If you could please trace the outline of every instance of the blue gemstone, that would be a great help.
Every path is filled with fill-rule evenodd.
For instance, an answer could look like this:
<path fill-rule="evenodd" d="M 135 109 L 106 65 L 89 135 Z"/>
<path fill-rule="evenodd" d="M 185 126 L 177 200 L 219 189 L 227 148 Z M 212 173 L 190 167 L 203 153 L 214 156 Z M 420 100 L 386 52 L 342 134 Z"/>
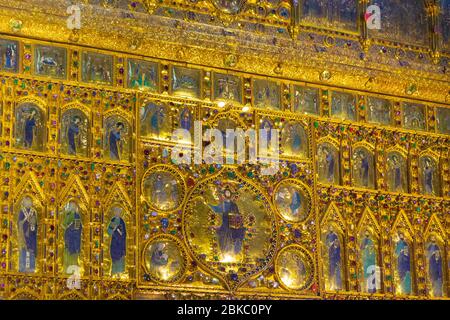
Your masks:
<path fill-rule="evenodd" d="M 161 225 L 163 228 L 167 228 L 169 224 L 169 220 L 166 218 L 162 218 L 161 221 Z"/>

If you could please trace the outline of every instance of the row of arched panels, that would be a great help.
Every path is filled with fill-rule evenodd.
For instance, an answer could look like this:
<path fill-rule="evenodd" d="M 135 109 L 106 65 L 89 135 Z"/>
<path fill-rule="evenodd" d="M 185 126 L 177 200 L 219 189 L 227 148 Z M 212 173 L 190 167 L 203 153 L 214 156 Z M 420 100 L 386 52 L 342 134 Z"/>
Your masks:
<path fill-rule="evenodd" d="M 141 90 L 153 93 L 168 93 L 175 97 L 203 99 L 255 108 L 276 111 L 287 111 L 299 114 L 328 117 L 344 120 L 372 123 L 387 126 L 401 127 L 407 129 L 450 134 L 450 110 L 442 106 L 434 107 L 419 103 L 394 100 L 373 95 L 363 95 L 352 92 L 346 92 L 295 83 L 291 84 L 253 76 L 243 77 L 237 74 L 204 70 L 160 63 L 153 61 L 131 59 L 126 59 L 126 68 L 121 70 L 127 74 L 127 88 Z M 70 52 L 77 52 L 61 47 L 34 44 L 33 75 L 58 79 L 67 79 Z M 80 77 L 82 82 L 100 84 L 115 85 L 118 80 L 123 81 L 118 72 L 114 73 L 114 62 L 123 59 L 112 55 L 83 52 L 82 67 Z M 0 70 L 8 72 L 26 72 L 18 67 L 24 53 L 19 52 L 20 44 L 17 40 L 0 39 Z M 206 84 L 204 78 L 210 79 Z M 143 110 L 144 116 L 148 112 Z"/>
<path fill-rule="evenodd" d="M 413 173 L 409 168 L 407 153 L 401 149 L 392 149 L 385 152 L 382 162 L 377 162 L 373 149 L 367 146 L 357 146 L 352 150 L 351 161 L 351 178 L 352 186 L 372 189 L 379 188 L 394 192 L 408 193 L 412 191 L 408 189 L 411 185 L 409 182 Z M 336 145 L 329 142 L 320 142 L 317 147 L 317 169 L 319 182 L 330 184 L 341 184 L 342 167 L 340 164 L 340 153 Z M 418 170 L 420 183 L 420 193 L 428 195 L 437 196 L 441 196 L 441 175 L 439 163 L 439 158 L 434 155 L 426 154 L 422 154 L 419 158 Z M 380 171 L 384 173 L 383 185 L 377 185 L 378 180 L 377 173 L 377 166 L 383 167 Z"/>
<path fill-rule="evenodd" d="M 49 249 L 44 248 L 44 230 L 48 230 L 46 226 L 46 208 L 42 200 L 30 193 L 25 193 L 16 200 L 13 206 L 13 218 L 10 224 L 10 235 L 9 264 L 8 268 L 10 272 L 33 273 L 41 273 L 43 267 L 40 262 L 49 253 Z M 91 243 L 89 210 L 86 205 L 75 198 L 71 198 L 61 205 L 56 214 L 56 226 L 50 226 L 51 231 L 56 230 L 58 248 L 56 252 L 59 267 L 58 272 L 65 275 L 76 274 L 82 276 L 89 275 L 87 260 L 91 260 L 90 249 Z M 132 225 L 131 215 L 126 206 L 116 203 L 105 210 L 102 215 L 104 220 L 104 230 L 95 230 L 102 233 L 103 250 L 102 257 L 104 267 L 104 273 L 112 277 L 129 278 L 128 268 L 133 266 L 134 253 L 127 250 L 133 244 L 133 236 L 129 233 Z M 55 252 L 51 252 L 49 257 L 53 256 Z M 96 248 L 101 248 L 99 243 Z M 100 255 L 95 258 L 100 260 Z"/>
<path fill-rule="evenodd" d="M 114 113 L 104 117 L 103 122 L 103 144 L 98 141 L 92 141 L 91 122 L 90 114 L 83 106 L 75 104 L 64 108 L 61 112 L 60 119 L 59 141 L 61 154 L 72 156 L 91 157 L 91 149 L 96 142 L 97 146 L 103 146 L 104 158 L 114 161 L 130 160 L 132 140 L 132 128 L 128 120 L 122 116 Z M 179 142 L 184 136 L 174 135 L 174 130 L 179 129 L 184 130 L 193 137 L 195 110 L 191 107 L 186 106 L 176 110 L 167 103 L 148 103 L 140 109 L 140 136 L 161 141 Z M 15 148 L 41 152 L 46 151 L 47 135 L 47 118 L 45 109 L 34 103 L 23 102 L 17 105 L 14 111 L 13 145 Z M 293 156 L 301 158 L 308 158 L 308 133 L 307 124 L 302 121 L 287 121 L 281 125 L 268 117 L 260 119 L 259 129 L 267 130 L 268 145 L 281 143 L 271 136 L 271 130 L 281 128 L 281 140 L 282 153 L 287 156 Z M 242 127 L 238 119 L 222 118 L 213 123 L 214 127 L 220 131 L 226 139 L 228 129 L 235 130 Z M 224 139 L 223 146 L 227 143 Z"/>
<path fill-rule="evenodd" d="M 377 5 L 380 9 L 380 19 L 381 25 L 379 29 L 373 28 L 368 28 L 369 36 L 398 42 L 404 42 L 423 45 L 426 45 L 429 37 L 429 18 L 427 15 L 425 1 L 379 0 L 369 0 L 368 5 Z M 300 12 L 299 17 L 299 23 L 315 27 L 323 27 L 343 30 L 354 31 L 358 31 L 358 21 L 360 16 L 358 6 L 358 1 L 354 0 L 344 1 L 332 0 L 328 1 L 314 0 L 301 0 L 299 7 Z M 450 2 L 446 0 L 437 1 L 437 5 L 441 8 L 439 17 L 437 30 L 440 35 L 444 47 L 448 48 L 450 35 Z"/>
<path fill-rule="evenodd" d="M 141 122 L 140 130 L 141 136 L 161 140 L 173 140 L 172 133 L 174 129 L 183 129 L 189 132 L 193 131 L 193 108 L 185 107 L 175 113 L 166 104 L 155 104 L 151 103 L 142 108 L 140 116 Z M 22 103 L 15 108 L 14 141 L 14 146 L 18 148 L 44 152 L 46 143 L 46 112 L 36 104 L 28 103 Z M 59 136 L 60 148 L 60 153 L 72 156 L 90 156 L 91 139 L 89 114 L 78 108 L 74 107 L 65 109 L 61 114 L 61 127 Z M 103 141 L 104 155 L 106 159 L 117 161 L 129 159 L 131 152 L 131 127 L 127 120 L 118 115 L 112 115 L 104 118 L 104 134 Z M 308 130 L 303 122 L 287 121 L 278 125 L 268 117 L 261 117 L 259 128 L 270 130 L 281 127 L 280 147 L 282 155 L 307 158 L 309 153 L 308 144 Z M 354 186 L 367 188 L 384 187 L 376 185 L 376 165 L 385 165 L 375 161 L 374 152 L 365 146 L 354 148 L 352 155 L 352 180 Z M 393 151 L 386 154 L 385 182 L 387 190 L 395 192 L 408 192 L 408 171 L 406 152 L 398 151 Z M 317 145 L 318 171 L 319 181 L 332 184 L 340 184 L 340 177 L 341 171 L 339 151 L 332 143 L 325 142 Z M 422 156 L 419 160 L 419 171 L 422 193 L 432 195 L 440 195 L 440 176 L 438 158 L 430 156 Z M 227 129 L 239 129 L 239 123 L 229 118 L 216 120 L 215 126 L 226 136 Z M 272 137 L 269 130 L 267 137 L 270 145 Z"/>
<path fill-rule="evenodd" d="M 392 293 L 396 295 L 415 295 L 424 294 L 424 292 L 418 292 L 417 257 L 423 255 L 425 262 L 424 270 L 426 294 L 433 297 L 443 297 L 448 295 L 446 286 L 447 282 L 445 240 L 442 236 L 444 232 L 439 227 L 439 222 L 435 216 L 430 219 L 425 236 L 422 249 L 415 243 L 413 229 L 406 227 L 408 223 L 402 225 L 399 220 L 407 221 L 405 214 L 400 211 L 388 237 L 382 241 L 380 227 L 367 208 L 361 219 L 366 223 L 360 225 L 356 237 L 346 238 L 346 230 L 337 220 L 324 218 L 323 224 L 321 228 L 321 255 L 323 267 L 322 274 L 326 291 L 348 291 L 348 276 L 357 277 L 360 292 L 372 294 L 377 293 Z M 330 216 L 339 211 L 331 204 L 326 215 Z M 349 255 L 355 254 L 356 265 L 348 263 Z M 356 254 L 349 249 L 350 241 L 354 246 Z M 433 224 L 434 228 L 430 228 Z"/>
<path fill-rule="evenodd" d="M 364 7 L 360 1 L 354 0 L 331 0 L 327 1 L 319 0 L 305 0 L 293 1 L 289 0 L 273 1 L 264 1 L 256 3 L 244 0 L 239 1 L 211 1 L 216 8 L 229 15 L 239 15 L 243 18 L 251 17 L 264 21 L 269 17 L 284 25 L 289 22 L 292 15 L 294 21 L 300 25 L 321 28 L 325 28 L 347 32 L 359 32 L 363 17 L 368 20 L 368 25 L 372 24 L 372 20 L 361 12 Z M 427 45 L 430 36 L 429 27 L 431 18 L 427 15 L 427 11 L 432 11 L 427 7 L 434 5 L 439 8 L 436 31 L 440 36 L 442 44 L 448 48 L 450 33 L 449 21 L 450 17 L 450 4 L 448 0 L 425 1 L 425 0 L 410 1 L 394 0 L 368 0 L 366 6 L 377 5 L 381 15 L 381 28 L 368 28 L 369 36 L 374 38 L 412 44 Z M 198 1 L 194 0 L 189 4 L 191 9 L 195 8 L 199 9 Z M 175 2 L 163 2 L 164 5 L 174 6 L 178 9 L 180 5 Z M 195 14 L 190 12 L 193 17 L 189 19 L 195 21 Z M 292 12 L 288 6 L 293 6 Z M 187 6 L 183 2 L 183 9 Z"/>
<path fill-rule="evenodd" d="M 13 146 L 20 149 L 43 152 L 46 151 L 47 137 L 47 112 L 43 107 L 35 103 L 24 102 L 17 105 L 14 112 Z M 61 112 L 60 121 L 60 130 L 59 134 L 60 152 L 65 155 L 90 157 L 90 150 L 93 145 L 91 127 L 91 119 L 90 112 L 80 105 L 74 105 L 66 108 Z M 114 161 L 118 161 L 123 160 L 128 161 L 131 153 L 131 144 L 132 128 L 128 120 L 122 116 L 117 114 L 112 114 L 104 117 L 103 124 L 104 131 L 103 142 L 104 158 Z M 102 142 L 95 142 L 101 147 Z"/>

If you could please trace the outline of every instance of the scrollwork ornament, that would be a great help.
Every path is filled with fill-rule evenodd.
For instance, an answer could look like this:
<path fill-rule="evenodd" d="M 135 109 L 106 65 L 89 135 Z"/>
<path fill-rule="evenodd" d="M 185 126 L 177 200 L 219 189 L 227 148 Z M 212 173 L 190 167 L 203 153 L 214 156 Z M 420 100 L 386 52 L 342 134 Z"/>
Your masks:
<path fill-rule="evenodd" d="M 238 58 L 236 54 L 231 53 L 231 54 L 226 55 L 224 58 L 224 65 L 227 67 L 234 67 L 236 66 L 238 62 Z"/>

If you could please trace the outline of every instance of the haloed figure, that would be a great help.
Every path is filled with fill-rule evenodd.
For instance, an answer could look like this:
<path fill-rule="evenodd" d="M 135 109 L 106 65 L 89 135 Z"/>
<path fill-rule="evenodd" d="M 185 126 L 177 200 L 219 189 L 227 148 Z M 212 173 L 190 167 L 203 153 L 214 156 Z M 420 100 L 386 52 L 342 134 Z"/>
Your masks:
<path fill-rule="evenodd" d="M 67 132 L 68 142 L 68 153 L 71 155 L 76 155 L 77 151 L 76 148 L 76 144 L 77 146 L 76 140 L 79 136 L 80 129 L 79 126 L 81 122 L 81 118 L 77 116 L 74 116 L 70 124 Z"/>
<path fill-rule="evenodd" d="M 287 128 L 287 132 L 288 136 L 286 143 L 291 146 L 290 147 L 293 153 L 297 153 L 300 152 L 301 148 L 301 136 L 297 127 L 293 125 L 288 125 L 290 126 Z"/>
<path fill-rule="evenodd" d="M 432 295 L 435 297 L 439 297 L 443 296 L 443 276 L 442 263 L 442 259 L 439 246 L 436 243 L 434 238 L 433 238 L 427 249 L 428 263 L 428 271 L 432 289 Z"/>
<path fill-rule="evenodd" d="M 180 119 L 180 127 L 185 130 L 190 131 L 191 127 L 191 117 L 190 112 L 188 109 L 184 109 L 181 114 Z"/>
<path fill-rule="evenodd" d="M 324 156 L 325 156 L 326 174 L 326 178 L 329 183 L 333 183 L 335 179 L 335 175 L 334 171 L 335 165 L 335 160 L 333 155 L 331 151 L 326 148 L 323 148 Z"/>
<path fill-rule="evenodd" d="M 74 265 L 79 266 L 79 256 L 81 251 L 81 247 L 82 223 L 81 218 L 78 206 L 75 202 L 71 201 L 65 207 L 63 226 L 64 232 L 64 269 L 67 273 L 67 267 Z"/>
<path fill-rule="evenodd" d="M 19 272 L 35 272 L 35 263 L 37 251 L 37 213 L 33 206 L 33 200 L 27 195 L 22 201 L 18 219 L 19 251 Z"/>
<path fill-rule="evenodd" d="M 121 135 L 124 128 L 124 124 L 121 122 L 117 122 L 114 128 L 110 131 L 109 138 L 110 159 L 113 160 L 120 160 L 123 147 L 123 143 Z"/>
<path fill-rule="evenodd" d="M 359 167 L 356 171 L 358 174 L 359 182 L 361 186 L 368 187 L 369 183 L 369 161 L 368 156 L 362 151 L 357 154 L 356 158 L 357 162 L 357 167 Z"/>
<path fill-rule="evenodd" d="M 108 227 L 107 231 L 111 238 L 110 247 L 110 254 L 112 263 L 111 275 L 122 273 L 125 271 L 126 243 L 126 226 L 124 221 L 121 216 L 122 210 L 121 208 L 115 207 L 113 210 L 114 216 L 111 220 Z"/>
<path fill-rule="evenodd" d="M 165 108 L 161 107 L 156 110 L 155 111 L 151 117 L 151 133 L 159 137 L 164 121 L 165 116 L 164 109 Z"/>
<path fill-rule="evenodd" d="M 390 161 L 388 158 L 388 163 L 389 169 L 391 173 L 392 179 L 391 191 L 403 191 L 402 176 L 402 165 L 398 156 L 397 155 L 393 155 Z"/>
<path fill-rule="evenodd" d="M 217 205 L 210 205 L 210 208 L 216 213 L 222 215 L 222 222 L 221 226 L 217 228 L 216 232 L 219 242 L 219 246 L 220 250 L 223 255 L 229 254 L 234 255 L 240 254 L 245 236 L 246 230 L 242 216 L 236 203 L 232 200 L 233 196 L 231 191 L 228 187 L 223 190 L 223 200 Z"/>
<path fill-rule="evenodd" d="M 376 273 L 377 257 L 375 245 L 373 241 L 368 233 L 366 233 L 361 243 L 361 252 L 364 278 L 365 282 L 365 292 L 372 293 L 376 293 L 378 288 L 377 287 L 377 275 Z"/>
<path fill-rule="evenodd" d="M 397 243 L 395 252 L 397 257 L 397 269 L 401 294 L 411 294 L 412 288 L 411 270 L 410 249 L 408 243 L 405 241 L 403 233 L 399 235 L 400 240 Z"/>
<path fill-rule="evenodd" d="M 30 148 L 32 147 L 35 135 L 36 127 L 37 123 L 35 118 L 36 112 L 35 110 L 32 110 L 30 114 L 27 117 L 25 121 L 24 132 L 24 147 L 26 148 Z"/>
<path fill-rule="evenodd" d="M 326 245 L 328 249 L 328 272 L 330 287 L 331 290 L 342 290 L 341 265 L 341 252 L 340 243 L 338 235 L 335 232 L 331 231 L 326 235 Z"/>
<path fill-rule="evenodd" d="M 428 159 L 425 160 L 425 165 L 423 170 L 424 172 L 423 176 L 423 180 L 425 192 L 427 194 L 433 194 L 433 182 L 434 168 L 431 161 Z"/>

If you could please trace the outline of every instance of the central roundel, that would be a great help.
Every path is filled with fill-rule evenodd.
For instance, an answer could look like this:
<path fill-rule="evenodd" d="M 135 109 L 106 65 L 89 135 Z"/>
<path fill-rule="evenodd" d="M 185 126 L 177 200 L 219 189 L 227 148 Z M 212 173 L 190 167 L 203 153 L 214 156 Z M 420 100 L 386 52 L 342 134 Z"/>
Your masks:
<path fill-rule="evenodd" d="M 226 173 L 224 169 L 221 173 L 202 181 L 193 188 L 188 198 L 184 212 L 183 226 L 187 244 L 197 261 L 223 280 L 231 288 L 235 288 L 249 277 L 263 270 L 274 256 L 276 244 L 276 221 L 272 212 L 269 199 L 251 182 L 232 171 Z"/>

